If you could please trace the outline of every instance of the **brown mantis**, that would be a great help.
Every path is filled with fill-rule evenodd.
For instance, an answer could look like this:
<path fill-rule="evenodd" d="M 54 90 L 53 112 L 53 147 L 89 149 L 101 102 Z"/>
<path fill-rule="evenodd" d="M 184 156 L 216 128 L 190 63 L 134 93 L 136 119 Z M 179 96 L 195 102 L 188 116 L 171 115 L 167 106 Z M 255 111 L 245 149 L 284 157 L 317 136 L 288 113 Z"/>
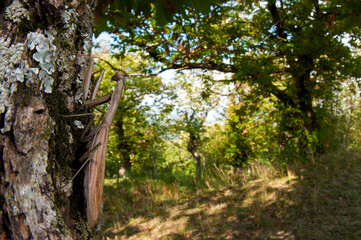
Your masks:
<path fill-rule="evenodd" d="M 83 94 L 84 104 L 88 107 L 94 107 L 110 100 L 109 108 L 100 125 L 91 136 L 94 136 L 92 142 L 90 150 L 83 155 L 80 159 L 88 159 L 74 176 L 74 178 L 88 161 L 89 163 L 85 173 L 84 189 L 86 205 L 86 215 L 88 224 L 93 228 L 98 222 L 100 217 L 103 188 L 105 167 L 106 152 L 109 136 L 109 130 L 121 97 L 123 89 L 124 77 L 123 73 L 115 73 L 111 79 L 117 82 L 114 92 L 95 99 L 95 96 L 98 89 L 104 73 L 104 70 L 102 70 L 94 87 L 89 100 L 87 100 L 93 68 L 93 62 L 92 57 L 85 73 L 83 84 Z M 83 134 L 88 130 L 88 125 Z"/>

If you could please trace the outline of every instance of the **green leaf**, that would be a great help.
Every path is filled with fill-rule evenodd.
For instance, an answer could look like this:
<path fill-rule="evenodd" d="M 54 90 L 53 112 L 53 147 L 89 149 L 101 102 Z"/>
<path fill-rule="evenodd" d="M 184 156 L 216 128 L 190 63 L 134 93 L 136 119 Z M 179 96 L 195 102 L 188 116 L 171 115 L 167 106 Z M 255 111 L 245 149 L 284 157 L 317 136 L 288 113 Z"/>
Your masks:
<path fill-rule="evenodd" d="M 155 7 L 155 19 L 157 23 L 160 27 L 164 27 L 169 21 L 168 16 L 169 18 L 169 14 L 167 14 L 166 10 L 163 5 L 164 4 L 156 4 Z"/>
<path fill-rule="evenodd" d="M 133 10 L 136 11 L 137 11 L 138 7 L 138 1 L 136 0 L 128 0 L 126 1 L 127 3 L 128 8 Z"/>
<path fill-rule="evenodd" d="M 108 16 L 104 16 L 102 17 L 97 21 L 95 23 L 94 29 L 94 33 L 95 37 L 98 37 L 100 34 L 101 33 L 108 30 L 109 29 L 107 25 Z"/>
<path fill-rule="evenodd" d="M 124 17 L 121 16 L 117 14 L 114 14 L 113 17 L 116 22 L 120 25 L 123 26 L 125 24 Z"/>
<path fill-rule="evenodd" d="M 124 11 L 124 9 L 125 9 L 127 5 L 127 1 L 125 0 L 117 0 L 112 4 L 114 5 L 110 8 L 115 9 L 122 11 Z"/>
<path fill-rule="evenodd" d="M 196 6 L 196 10 L 197 10 L 204 14 L 208 14 L 210 12 L 211 8 L 211 0 L 195 0 Z"/>

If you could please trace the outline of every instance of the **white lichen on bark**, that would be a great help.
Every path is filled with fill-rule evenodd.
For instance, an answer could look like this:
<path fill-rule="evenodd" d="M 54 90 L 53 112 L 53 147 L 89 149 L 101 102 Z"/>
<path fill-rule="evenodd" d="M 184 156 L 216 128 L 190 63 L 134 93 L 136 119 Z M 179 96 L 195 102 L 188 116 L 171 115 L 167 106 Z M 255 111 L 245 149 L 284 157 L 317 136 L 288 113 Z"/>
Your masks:
<path fill-rule="evenodd" d="M 84 74 L 84 68 L 81 68 L 79 72 L 75 73 L 73 72 L 74 68 L 69 67 L 69 62 L 74 63 L 75 61 L 77 65 L 84 66 L 87 61 L 84 57 L 80 57 L 77 54 L 86 54 L 89 52 L 79 52 L 76 54 L 70 54 L 66 49 L 60 49 L 56 63 L 58 67 L 58 70 L 61 74 L 61 78 L 63 82 L 63 88 L 71 88 L 66 84 L 68 83 L 70 84 L 69 78 L 74 77 L 77 84 L 81 85 Z M 68 30 L 61 32 L 61 41 L 65 44 L 71 46 L 75 46 L 74 40 L 77 39 L 79 20 L 79 16 L 74 8 L 66 6 L 65 11 L 61 15 L 63 19 L 64 28 Z M 79 87 L 79 91 L 75 94 L 74 99 L 71 99 L 72 102 L 79 101 L 81 98 L 81 90 Z"/>
<path fill-rule="evenodd" d="M 10 41 L 0 37 L 0 114 L 4 113 L 7 108 L 7 112 L 5 116 L 5 121 L 4 126 L 1 130 L 2 133 L 9 131 L 10 129 L 11 115 L 12 117 L 15 105 L 11 104 L 12 100 L 12 95 L 16 90 L 18 81 L 16 76 L 17 72 L 15 66 L 21 65 L 21 56 L 23 52 L 24 48 L 24 44 L 22 43 L 11 44 Z"/>
<path fill-rule="evenodd" d="M 9 122 L 11 122 L 10 116 L 12 115 L 13 107 L 15 107 L 9 103 L 11 103 L 12 95 L 17 89 L 18 82 L 32 83 L 39 81 L 39 87 L 44 88 L 44 92 L 51 93 L 54 80 L 51 76 L 55 69 L 56 47 L 52 44 L 54 32 L 49 32 L 46 36 L 40 33 L 29 33 L 27 39 L 26 44 L 20 43 L 11 44 L 10 39 L 0 38 L 0 113 L 4 113 L 7 108 L 4 128 L 0 130 L 3 133 L 10 130 Z M 23 46 L 27 46 L 31 50 L 37 50 L 32 56 L 39 64 L 39 68 L 34 67 L 30 67 L 26 61 L 22 59 L 22 55 L 25 50 Z"/>
<path fill-rule="evenodd" d="M 38 77 L 41 82 L 41 88 L 43 85 L 45 93 L 52 93 L 52 86 L 54 79 L 50 76 L 55 70 L 56 46 L 52 43 L 54 39 L 56 34 L 54 30 L 50 32 L 46 32 L 45 35 L 37 32 L 33 32 L 29 33 L 27 38 L 28 42 L 27 47 L 31 50 L 37 50 L 32 56 L 38 63 L 40 68 L 39 70 Z M 28 69 L 24 69 L 24 72 Z"/>
<path fill-rule="evenodd" d="M 26 43 L 21 42 L 12 44 L 10 40 L 2 37 L 0 37 L 0 114 L 6 111 L 4 127 L 1 130 L 2 134 L 10 130 L 10 126 L 11 118 L 14 107 L 11 103 L 12 95 L 17 89 L 18 82 L 28 81 L 25 83 L 32 83 L 36 80 L 40 81 L 39 85 L 44 88 L 44 92 L 51 93 L 54 80 L 50 75 L 54 72 L 55 66 L 56 48 L 52 43 L 55 33 L 54 31 L 46 33 L 46 36 L 40 33 L 32 33 L 28 34 Z M 19 1 L 15 0 L 10 6 L 6 8 L 6 18 L 11 18 L 14 23 L 19 23 L 24 19 L 29 19 L 29 12 L 23 7 Z M 31 50 L 36 49 L 36 51 L 33 55 L 33 57 L 39 64 L 39 68 L 35 67 L 29 67 L 28 63 L 22 59 L 25 45 Z"/>
<path fill-rule="evenodd" d="M 23 6 L 20 1 L 16 0 L 14 0 L 11 4 L 11 5 L 6 8 L 5 14 L 5 18 L 15 23 L 19 23 L 25 19 L 25 20 L 29 20 L 30 18 L 28 10 L 26 10 Z"/>
<path fill-rule="evenodd" d="M 77 127 L 79 129 L 84 129 L 85 128 L 81 121 L 77 120 L 75 120 L 74 123 Z"/>

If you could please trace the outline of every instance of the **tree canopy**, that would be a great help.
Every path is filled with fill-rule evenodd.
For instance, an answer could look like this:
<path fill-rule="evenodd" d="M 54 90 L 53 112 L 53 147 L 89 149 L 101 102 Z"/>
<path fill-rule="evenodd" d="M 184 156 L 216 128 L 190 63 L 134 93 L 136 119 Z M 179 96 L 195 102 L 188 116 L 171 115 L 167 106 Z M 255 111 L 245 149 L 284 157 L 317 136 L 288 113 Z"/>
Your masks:
<path fill-rule="evenodd" d="M 359 1 L 270 1 L 176 1 L 160 1 L 139 3 L 135 0 L 123 5 L 121 1 L 115 1 L 105 9 L 105 14 L 99 22 L 104 25 L 97 25 L 97 31 L 106 30 L 117 35 L 114 47 L 119 50 L 118 56 L 131 52 L 138 52 L 144 58 L 158 64 L 158 68 L 149 68 L 148 72 L 156 73 L 168 69 L 186 70 L 191 69 L 215 70 L 225 73 L 232 73 L 232 77 L 221 81 L 225 84 L 234 84 L 238 86 L 235 94 L 236 102 L 244 101 L 244 95 L 255 104 L 260 97 L 272 103 L 279 117 L 276 121 L 279 141 L 283 149 L 296 142 L 302 154 L 323 152 L 332 131 L 330 120 L 334 95 L 338 90 L 345 79 L 352 78 L 360 79 L 360 55 L 355 51 L 359 44 L 360 30 Z M 237 109 L 234 113 L 240 117 L 252 104 Z M 253 89 L 249 92 L 241 94 L 239 89 L 247 85 Z M 126 21 L 115 20 L 122 15 Z M 208 83 L 218 81 L 213 79 L 207 79 Z M 123 10 L 119 10 L 119 6 L 123 6 Z M 310 143 L 313 147 L 307 147 Z"/>

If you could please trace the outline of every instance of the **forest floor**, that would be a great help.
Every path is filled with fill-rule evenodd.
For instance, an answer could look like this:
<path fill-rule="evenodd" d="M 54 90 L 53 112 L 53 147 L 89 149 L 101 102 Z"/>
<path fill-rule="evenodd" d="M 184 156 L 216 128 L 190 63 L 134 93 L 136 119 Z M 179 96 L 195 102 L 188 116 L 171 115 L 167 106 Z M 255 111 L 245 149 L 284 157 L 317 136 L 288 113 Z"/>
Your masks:
<path fill-rule="evenodd" d="M 229 186 L 212 190 L 200 190 L 187 194 L 180 191 L 177 183 L 171 186 L 151 184 L 143 184 L 126 192 L 125 187 L 116 187 L 109 182 L 106 184 L 104 198 L 104 220 L 106 228 L 102 233 L 103 239 L 137 239 L 141 240 L 172 239 L 325 239 L 361 239 L 361 152 L 354 150 L 340 153 L 334 153 L 323 156 L 317 163 L 288 168 L 287 172 L 282 176 L 274 168 L 258 165 L 246 171 L 240 177 L 238 182 L 233 181 Z"/>

